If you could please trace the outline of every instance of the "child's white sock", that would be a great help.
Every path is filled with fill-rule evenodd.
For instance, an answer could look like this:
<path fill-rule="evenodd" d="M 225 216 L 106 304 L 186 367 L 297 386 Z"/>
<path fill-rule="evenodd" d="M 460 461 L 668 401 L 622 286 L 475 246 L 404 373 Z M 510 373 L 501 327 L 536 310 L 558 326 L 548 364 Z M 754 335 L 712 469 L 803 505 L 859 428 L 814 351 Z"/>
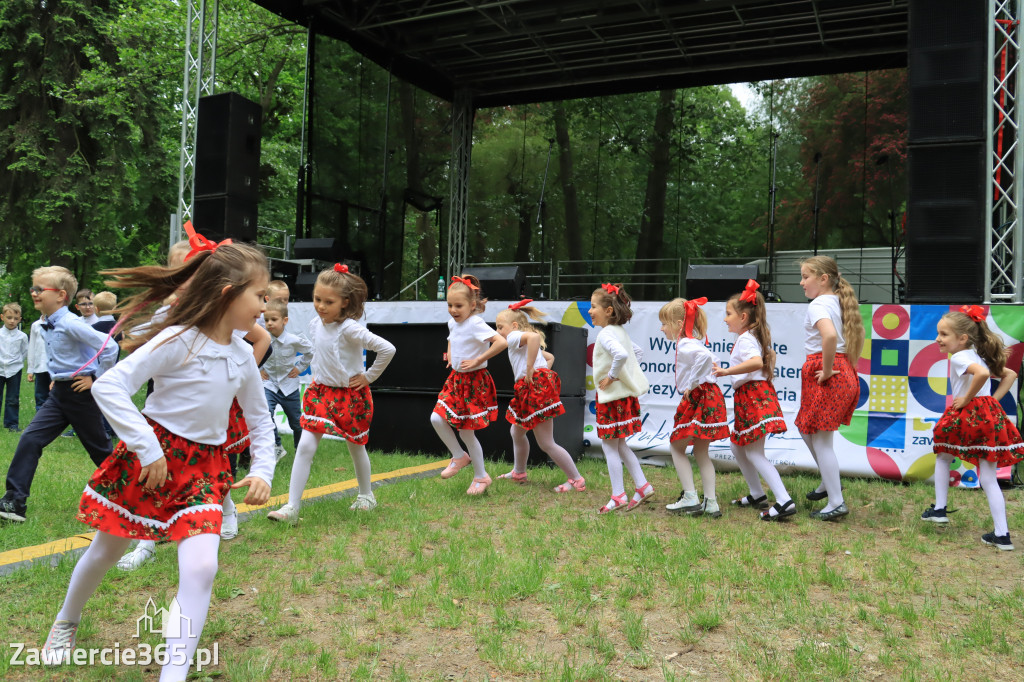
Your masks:
<path fill-rule="evenodd" d="M 602 439 L 601 443 L 607 466 L 612 489 L 612 496 L 624 494 L 623 465 L 618 448 L 618 441 L 622 439 Z"/>
<path fill-rule="evenodd" d="M 756 498 L 764 497 L 764 493 L 757 470 L 748 457 L 744 447 L 733 442 L 730 442 L 731 450 L 747 485 L 751 497 Z"/>
<path fill-rule="evenodd" d="M 372 495 L 371 474 L 371 465 L 365 445 L 359 445 L 349 442 L 347 444 L 356 475 L 359 489 L 359 494 L 368 495 Z"/>
<path fill-rule="evenodd" d="M 950 482 L 950 465 L 952 461 L 953 457 L 945 454 L 936 454 L 934 478 L 935 498 L 935 509 L 945 509 L 948 503 L 948 494 Z"/>
<path fill-rule="evenodd" d="M 570 454 L 554 440 L 553 431 L 554 424 L 552 420 L 546 420 L 537 425 L 533 430 L 538 445 L 565 474 L 569 480 L 578 480 L 581 476 Z"/>
<path fill-rule="evenodd" d="M 511 434 L 513 445 L 514 462 L 513 471 L 520 474 L 525 473 L 529 454 L 530 446 L 526 430 L 514 423 L 511 427 Z"/>
<path fill-rule="evenodd" d="M 466 447 L 466 452 L 470 456 L 474 471 L 474 478 L 478 478 L 482 479 L 487 477 L 482 447 L 472 430 L 460 430 L 460 437 Z"/>
<path fill-rule="evenodd" d="M 994 525 L 994 532 L 996 536 L 1003 536 L 1008 534 L 1008 527 L 1005 506 L 1005 499 L 999 486 L 996 474 L 997 470 L 996 463 L 985 460 L 979 460 L 979 481 L 987 497 Z"/>
<path fill-rule="evenodd" d="M 296 509 L 300 509 L 302 496 L 310 474 L 312 461 L 323 434 L 306 431 L 303 435 L 295 454 L 290 479 L 288 504 Z"/>

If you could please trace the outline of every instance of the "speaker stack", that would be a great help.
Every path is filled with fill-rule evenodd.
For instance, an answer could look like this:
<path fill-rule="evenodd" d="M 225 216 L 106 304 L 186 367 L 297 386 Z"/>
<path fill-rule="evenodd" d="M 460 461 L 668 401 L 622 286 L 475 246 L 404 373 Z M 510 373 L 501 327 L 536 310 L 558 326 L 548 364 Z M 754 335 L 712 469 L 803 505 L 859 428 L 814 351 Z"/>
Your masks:
<path fill-rule="evenodd" d="M 441 456 L 451 456 L 430 425 L 430 414 L 434 408 L 438 394 L 450 371 L 442 357 L 447 345 L 448 328 L 446 324 L 369 324 L 368 329 L 396 345 L 396 354 L 386 370 L 373 384 L 374 418 L 371 426 L 370 443 L 374 449 L 429 453 Z M 545 332 L 549 352 L 555 355 L 554 369 L 561 379 L 561 400 L 567 412 L 554 420 L 554 439 L 577 459 L 583 453 L 583 422 L 586 397 L 586 367 L 587 330 L 551 322 L 537 327 Z M 494 380 L 498 397 L 498 420 L 476 433 L 485 455 L 491 458 L 512 459 L 511 428 L 504 416 L 513 393 L 514 382 L 507 352 L 488 360 L 488 369 Z M 533 441 L 531 445 L 530 463 L 550 461 Z M 376 355 L 368 351 L 367 367 Z"/>
<path fill-rule="evenodd" d="M 221 240 L 227 238 L 245 242 L 256 242 L 261 133 L 261 106 L 235 93 L 223 93 L 200 98 L 197 117 L 195 179 L 195 197 L 192 219 L 197 231 L 211 239 Z"/>
<path fill-rule="evenodd" d="M 748 280 L 758 280 L 759 270 L 757 264 L 744 264 L 740 265 L 688 265 L 686 276 L 686 296 L 690 298 L 706 297 L 710 301 L 726 301 L 733 295 L 743 292 Z"/>
<path fill-rule="evenodd" d="M 520 266 L 483 266 L 466 268 L 461 274 L 474 275 L 480 282 L 481 290 L 486 298 L 494 300 L 502 300 L 515 301 L 531 296 L 529 285 L 526 281 Z"/>
<path fill-rule="evenodd" d="M 909 190 L 907 236 L 907 301 L 913 303 L 980 302 L 984 296 L 984 265 L 989 255 L 986 243 L 986 179 L 988 172 L 985 150 L 987 90 L 987 3 L 958 0 L 911 0 L 909 4 L 908 66 L 909 92 L 909 138 L 908 161 Z"/>

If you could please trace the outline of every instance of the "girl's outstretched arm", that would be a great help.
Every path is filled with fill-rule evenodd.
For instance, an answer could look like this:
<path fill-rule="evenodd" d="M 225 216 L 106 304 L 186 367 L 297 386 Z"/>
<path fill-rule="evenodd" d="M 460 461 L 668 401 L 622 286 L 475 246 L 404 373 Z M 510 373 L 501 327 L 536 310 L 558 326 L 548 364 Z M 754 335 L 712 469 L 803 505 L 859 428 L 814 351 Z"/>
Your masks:
<path fill-rule="evenodd" d="M 491 344 L 488 350 L 475 358 L 468 360 L 464 360 L 461 365 L 462 370 L 467 371 L 476 367 L 507 349 L 507 341 L 500 335 L 496 333 L 486 341 Z"/>

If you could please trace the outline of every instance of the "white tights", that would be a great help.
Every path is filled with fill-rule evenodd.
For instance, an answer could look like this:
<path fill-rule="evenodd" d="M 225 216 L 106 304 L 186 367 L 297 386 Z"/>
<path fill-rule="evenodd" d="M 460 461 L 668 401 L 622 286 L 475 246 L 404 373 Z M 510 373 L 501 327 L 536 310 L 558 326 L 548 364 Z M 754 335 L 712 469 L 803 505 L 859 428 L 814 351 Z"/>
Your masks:
<path fill-rule="evenodd" d="M 698 464 L 705 498 L 716 499 L 716 482 L 714 466 L 709 455 L 709 441 L 705 440 L 687 438 L 670 442 L 670 449 L 678 477 L 684 492 L 696 491 L 691 464 L 686 454 L 686 446 L 692 443 L 692 450 L 694 458 Z"/>
<path fill-rule="evenodd" d="M 474 478 L 483 478 L 487 477 L 482 447 L 477 439 L 473 430 L 459 430 L 457 438 L 454 430 L 442 416 L 436 413 L 431 413 L 430 420 L 432 426 L 444 444 L 449 450 L 453 458 L 461 458 L 464 452 L 470 456 L 474 471 Z M 465 452 L 459 443 L 459 437 L 465 445 Z"/>
<path fill-rule="evenodd" d="M 761 438 L 744 446 L 731 443 L 731 449 L 747 484 L 751 496 L 759 498 L 765 495 L 758 475 L 764 479 L 773 493 L 777 504 L 783 505 L 791 499 L 778 472 L 764 454 L 765 439 Z"/>
<path fill-rule="evenodd" d="M 581 476 L 570 454 L 554 441 L 553 430 L 554 422 L 550 420 L 544 420 L 533 428 L 533 433 L 538 445 L 566 475 L 569 480 L 578 480 Z M 514 471 L 518 473 L 525 473 L 530 449 L 530 445 L 527 435 L 527 430 L 514 423 L 511 428 L 514 456 Z"/>
<path fill-rule="evenodd" d="M 324 434 L 304 430 L 294 457 L 289 486 L 289 499 L 288 504 L 296 509 L 300 508 L 303 493 L 309 478 L 314 455 Z M 347 445 L 353 464 L 360 494 L 367 495 L 372 493 L 371 476 L 371 467 L 365 445 L 358 445 L 347 441 Z"/>
<path fill-rule="evenodd" d="M 823 486 L 828 495 L 828 505 L 821 511 L 830 511 L 844 504 L 838 459 L 833 447 L 834 431 L 819 431 L 812 434 L 800 433 L 817 464 L 822 478 L 822 484 L 819 489 Z"/>
<path fill-rule="evenodd" d="M 208 533 L 186 538 L 178 542 L 179 587 L 175 598 L 180 610 L 181 626 L 178 630 L 179 637 L 166 637 L 167 651 L 171 660 L 163 667 L 160 678 L 161 682 L 186 679 L 189 668 L 189 660 L 196 650 L 208 613 L 213 584 L 218 568 L 219 535 Z M 66 598 L 56 620 L 79 622 L 84 605 L 96 590 L 107 571 L 114 566 L 131 541 L 99 531 L 73 571 Z M 175 613 L 172 603 L 171 614 Z"/>
<path fill-rule="evenodd" d="M 985 460 L 979 460 L 978 473 L 981 486 L 986 495 L 994 525 L 995 535 L 1000 536 L 1008 534 L 1008 526 L 1006 517 L 1005 500 L 996 476 L 997 468 L 996 463 Z M 936 454 L 935 476 L 936 508 L 945 508 L 948 501 L 949 478 L 950 465 L 954 457 L 947 454 Z"/>
<path fill-rule="evenodd" d="M 647 484 L 647 480 L 643 472 L 638 459 L 635 454 L 628 446 L 624 438 L 615 438 L 611 439 L 602 439 L 602 447 L 605 457 L 611 482 L 613 496 L 624 494 L 623 465 L 629 472 L 637 489 L 643 488 Z"/>

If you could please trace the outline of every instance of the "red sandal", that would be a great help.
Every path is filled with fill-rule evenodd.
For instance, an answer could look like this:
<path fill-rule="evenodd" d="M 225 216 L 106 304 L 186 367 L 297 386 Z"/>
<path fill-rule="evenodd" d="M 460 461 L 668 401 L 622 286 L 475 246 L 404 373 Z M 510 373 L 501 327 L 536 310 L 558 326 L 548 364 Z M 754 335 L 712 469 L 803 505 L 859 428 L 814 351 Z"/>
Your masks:
<path fill-rule="evenodd" d="M 640 495 L 640 499 L 631 499 L 627 507 L 627 511 L 634 509 L 648 499 L 654 494 L 654 488 L 649 481 L 642 486 L 635 489 L 636 493 Z"/>
<path fill-rule="evenodd" d="M 608 503 L 601 507 L 598 513 L 603 514 L 619 509 L 627 505 L 626 493 L 624 492 L 618 495 L 612 495 Z"/>

